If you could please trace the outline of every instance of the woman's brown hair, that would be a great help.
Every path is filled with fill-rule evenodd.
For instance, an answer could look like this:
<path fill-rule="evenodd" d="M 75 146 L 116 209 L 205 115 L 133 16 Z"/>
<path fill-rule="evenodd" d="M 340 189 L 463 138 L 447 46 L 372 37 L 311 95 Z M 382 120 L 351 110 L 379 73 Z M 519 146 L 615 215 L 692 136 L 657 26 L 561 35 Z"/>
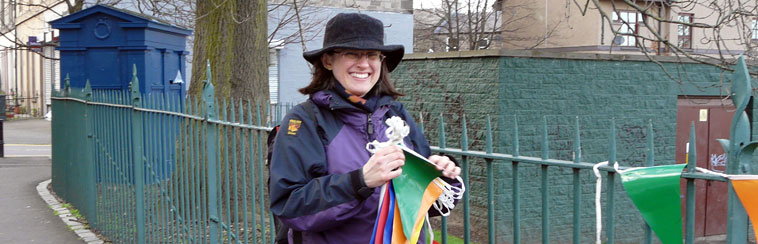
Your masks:
<path fill-rule="evenodd" d="M 310 95 L 318 91 L 325 90 L 329 90 L 334 87 L 333 80 L 335 80 L 332 71 L 325 68 L 322 63 L 321 59 L 317 59 L 313 64 L 314 69 L 313 70 L 312 79 L 309 85 L 298 90 L 301 93 L 305 95 Z M 381 73 L 378 81 L 370 91 L 371 95 L 386 95 L 391 96 L 396 99 L 397 98 L 404 95 L 396 90 L 392 84 L 390 77 L 388 68 L 385 62 L 382 60 Z M 322 55 L 332 55 L 330 53 Z"/>

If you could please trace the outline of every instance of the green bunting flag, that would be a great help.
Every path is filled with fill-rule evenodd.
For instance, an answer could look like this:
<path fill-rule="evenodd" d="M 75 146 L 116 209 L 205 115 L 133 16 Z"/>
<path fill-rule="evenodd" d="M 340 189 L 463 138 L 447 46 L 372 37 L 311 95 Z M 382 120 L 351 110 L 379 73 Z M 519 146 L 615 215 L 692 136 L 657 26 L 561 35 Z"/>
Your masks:
<path fill-rule="evenodd" d="M 401 175 L 393 179 L 392 182 L 395 192 L 403 230 L 405 236 L 411 243 L 415 243 L 419 239 L 419 235 L 427 212 L 433 203 L 442 193 L 442 189 L 431 182 L 436 178 L 442 176 L 441 172 L 432 165 L 428 160 L 409 149 L 402 147 L 405 154 L 406 160 Z"/>
<path fill-rule="evenodd" d="M 638 168 L 620 172 L 623 185 L 627 193 L 643 217 L 651 228 L 656 234 L 663 244 L 682 244 L 682 222 L 680 192 L 680 177 L 685 164 L 672 165 Z"/>

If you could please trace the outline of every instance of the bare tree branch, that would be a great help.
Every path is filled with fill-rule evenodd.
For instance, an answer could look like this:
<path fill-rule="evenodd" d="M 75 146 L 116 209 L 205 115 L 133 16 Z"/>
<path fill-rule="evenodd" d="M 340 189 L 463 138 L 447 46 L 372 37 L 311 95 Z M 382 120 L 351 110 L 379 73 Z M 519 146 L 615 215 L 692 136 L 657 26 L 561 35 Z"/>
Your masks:
<path fill-rule="evenodd" d="M 586 0 L 583 8 L 577 0 L 572 0 L 584 16 L 588 8 L 596 9 L 603 22 L 607 23 L 614 37 L 622 36 L 636 40 L 634 45 L 652 61 L 657 63 L 672 79 L 681 79 L 681 76 L 670 75 L 663 65 L 659 64 L 650 53 L 652 49 L 658 55 L 674 56 L 679 60 L 692 62 L 714 66 L 724 71 L 732 71 L 731 67 L 736 61 L 736 55 L 744 55 L 749 66 L 753 67 L 756 63 L 756 46 L 758 34 L 758 1 L 728 0 L 715 1 L 709 0 L 684 0 L 656 1 L 614 0 L 610 1 L 611 8 L 609 9 L 597 0 Z M 619 17 L 621 12 L 631 10 L 642 15 L 642 19 L 631 23 L 623 18 L 611 19 L 610 13 L 614 13 Z M 682 36 L 690 35 L 690 40 L 669 37 L 671 33 Z M 654 27 L 653 23 L 660 25 L 664 24 L 668 25 L 669 30 Z M 680 19 L 679 14 L 685 14 L 692 17 Z M 697 34 L 697 38 L 692 37 L 693 33 Z M 692 13 L 696 13 L 702 16 L 696 16 Z M 751 75 L 758 75 L 752 71 Z"/>

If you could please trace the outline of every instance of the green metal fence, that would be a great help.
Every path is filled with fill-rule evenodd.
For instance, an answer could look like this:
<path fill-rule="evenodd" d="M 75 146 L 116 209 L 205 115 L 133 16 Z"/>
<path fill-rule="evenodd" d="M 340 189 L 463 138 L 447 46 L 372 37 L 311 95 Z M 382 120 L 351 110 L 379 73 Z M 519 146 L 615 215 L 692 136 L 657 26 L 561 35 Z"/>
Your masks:
<path fill-rule="evenodd" d="M 268 209 L 264 160 L 265 136 L 272 128 L 263 125 L 268 113 L 277 119 L 289 106 L 279 112 L 262 109 L 260 105 L 249 101 L 219 101 L 214 97 L 211 82 L 205 81 L 201 98 L 190 98 L 183 102 L 176 98 L 139 95 L 136 69 L 131 91 L 92 91 L 89 85 L 79 92 L 67 86 L 53 97 L 53 186 L 56 193 L 79 209 L 97 232 L 116 243 L 273 243 L 272 217 Z M 522 179 L 517 172 L 526 165 L 538 165 L 540 170 L 541 206 L 541 243 L 550 242 L 550 215 L 571 215 L 573 220 L 573 239 L 560 242 L 582 243 L 580 207 L 582 192 L 580 174 L 592 169 L 594 163 L 582 161 L 579 120 L 574 121 L 573 161 L 551 159 L 547 129 L 547 119 L 542 120 L 542 149 L 539 158 L 519 154 L 518 120 L 514 120 L 513 138 L 511 154 L 493 152 L 492 132 L 488 116 L 486 127 L 486 144 L 484 152 L 469 150 L 467 125 L 463 117 L 460 149 L 446 147 L 444 118 L 440 116 L 439 144 L 432 150 L 461 157 L 463 182 L 468 186 L 472 164 L 484 163 L 486 168 L 486 183 L 488 243 L 497 243 L 495 220 L 495 178 L 493 166 L 497 164 L 510 166 L 512 173 L 512 201 L 508 203 L 512 207 L 513 239 L 505 242 L 521 243 L 521 220 Z M 551 182 L 547 172 L 559 168 L 570 168 L 573 174 L 572 213 L 550 213 L 550 199 L 555 198 L 546 191 Z M 728 181 L 724 178 L 695 172 L 694 133 L 691 133 L 689 163 L 683 177 L 687 179 L 686 243 L 694 243 L 694 180 Z M 740 144 L 749 141 L 748 119 L 737 112 L 732 125 L 732 136 L 727 173 L 740 174 L 747 162 L 739 153 Z M 730 185 L 728 243 L 747 243 L 747 217 Z M 606 175 L 604 235 L 607 243 L 614 243 L 616 227 L 614 219 L 616 173 L 612 167 L 599 167 Z M 462 201 L 464 242 L 471 243 L 470 192 L 466 192 Z M 748 88 L 743 91 L 735 90 L 735 106 L 744 109 L 749 98 L 749 79 L 746 73 L 732 81 Z M 608 126 L 610 133 L 607 161 L 616 162 L 615 122 Z M 655 165 L 652 123 L 648 127 L 648 150 L 646 166 Z M 441 243 L 447 243 L 447 219 L 443 217 L 441 225 Z M 647 228 L 644 239 L 645 243 L 653 243 L 652 232 Z"/>

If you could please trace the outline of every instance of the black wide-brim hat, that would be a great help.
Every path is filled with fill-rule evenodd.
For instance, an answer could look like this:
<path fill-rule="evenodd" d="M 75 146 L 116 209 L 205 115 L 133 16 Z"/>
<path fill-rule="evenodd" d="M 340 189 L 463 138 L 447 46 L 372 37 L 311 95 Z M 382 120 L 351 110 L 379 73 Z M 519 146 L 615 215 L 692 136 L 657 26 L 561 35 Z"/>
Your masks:
<path fill-rule="evenodd" d="M 324 53 L 339 49 L 374 50 L 381 51 L 385 56 L 385 61 L 390 72 L 394 70 L 401 60 L 404 54 L 404 47 L 401 45 L 384 45 L 384 28 L 383 23 L 379 20 L 364 14 L 354 13 L 340 13 L 328 21 L 326 25 L 323 46 L 321 49 L 308 51 L 303 53 L 303 57 L 312 64 L 320 58 Z"/>

